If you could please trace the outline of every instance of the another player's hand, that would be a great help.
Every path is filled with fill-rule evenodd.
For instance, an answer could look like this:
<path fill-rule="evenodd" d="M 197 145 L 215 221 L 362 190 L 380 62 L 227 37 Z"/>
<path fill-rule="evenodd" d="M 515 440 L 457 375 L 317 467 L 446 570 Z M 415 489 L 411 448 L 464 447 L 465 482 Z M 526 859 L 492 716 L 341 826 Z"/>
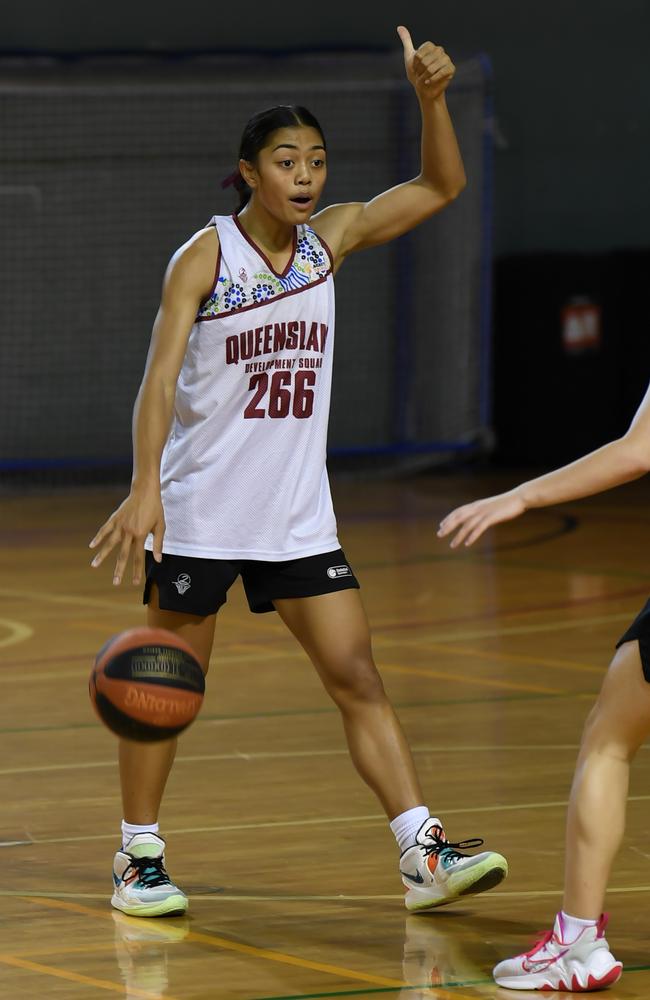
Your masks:
<path fill-rule="evenodd" d="M 165 529 L 164 514 L 159 490 L 154 488 L 139 490 L 134 488 L 129 495 L 113 513 L 99 530 L 90 543 L 90 549 L 100 548 L 91 563 L 93 568 L 98 567 L 114 548 L 119 547 L 113 578 L 113 585 L 121 584 L 129 556 L 132 553 L 133 569 L 133 583 L 138 584 L 142 582 L 144 565 L 144 542 L 149 533 L 153 532 L 153 556 L 159 563 L 162 558 L 162 546 Z"/>
<path fill-rule="evenodd" d="M 444 518 L 437 533 L 438 537 L 443 538 L 453 534 L 454 536 L 450 544 L 451 549 L 461 545 L 470 546 L 491 526 L 515 518 L 526 511 L 526 505 L 520 493 L 516 489 L 509 492 L 477 501 L 457 508 Z"/>
<path fill-rule="evenodd" d="M 439 98 L 447 88 L 455 73 L 455 67 L 451 60 L 442 47 L 436 45 L 429 41 L 425 42 L 416 49 L 413 44 L 410 33 L 406 27 L 398 26 L 397 31 L 403 45 L 405 66 L 407 77 L 421 100 L 431 100 Z"/>

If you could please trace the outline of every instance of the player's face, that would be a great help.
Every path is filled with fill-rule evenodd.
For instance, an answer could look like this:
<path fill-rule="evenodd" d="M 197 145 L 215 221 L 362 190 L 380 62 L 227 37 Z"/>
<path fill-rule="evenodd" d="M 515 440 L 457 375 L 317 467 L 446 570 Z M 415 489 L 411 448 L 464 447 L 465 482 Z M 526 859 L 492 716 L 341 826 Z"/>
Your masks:
<path fill-rule="evenodd" d="M 253 174 L 256 197 L 260 200 L 269 213 L 279 220 L 294 225 L 306 222 L 314 211 L 321 194 L 326 178 L 326 155 L 322 137 L 316 129 L 306 126 L 297 126 L 278 129 L 270 135 L 266 146 L 259 151 Z"/>

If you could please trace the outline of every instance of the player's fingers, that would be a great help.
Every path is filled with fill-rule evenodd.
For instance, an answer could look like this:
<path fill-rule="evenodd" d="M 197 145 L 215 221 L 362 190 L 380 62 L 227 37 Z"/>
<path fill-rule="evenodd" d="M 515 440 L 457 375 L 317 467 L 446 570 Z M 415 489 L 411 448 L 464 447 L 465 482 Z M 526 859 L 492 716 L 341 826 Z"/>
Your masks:
<path fill-rule="evenodd" d="M 110 518 L 98 531 L 89 544 L 89 548 L 96 548 L 107 535 L 112 531 L 114 527 L 112 518 Z"/>
<path fill-rule="evenodd" d="M 132 580 L 134 585 L 137 585 L 141 583 L 143 575 L 144 563 L 144 554 L 143 539 L 137 539 L 134 544 L 133 553 L 133 569 Z"/>
<path fill-rule="evenodd" d="M 405 61 L 410 61 L 415 53 L 415 50 L 410 33 L 406 27 L 402 26 L 397 26 L 397 32 L 403 44 L 404 55 Z"/>
<path fill-rule="evenodd" d="M 161 518 L 154 527 L 153 538 L 153 555 L 156 562 L 160 563 L 162 560 L 162 547 L 165 530 L 165 524 L 164 519 Z"/>
<path fill-rule="evenodd" d="M 101 565 L 104 560 L 120 541 L 121 536 L 118 528 L 114 528 L 108 537 L 104 536 L 103 543 L 101 547 L 94 557 L 91 563 L 92 568 L 96 568 Z"/>
<path fill-rule="evenodd" d="M 461 526 L 475 511 L 475 507 L 472 503 L 471 505 L 465 505 L 450 512 L 440 523 L 438 533 L 440 537 L 445 537 L 457 528 Z"/>
<path fill-rule="evenodd" d="M 490 525 L 490 521 L 489 518 L 482 518 L 467 537 L 464 543 L 465 547 L 469 547 L 479 538 L 480 538 Z"/>
<path fill-rule="evenodd" d="M 117 586 L 121 583 L 132 544 L 133 539 L 131 535 L 124 535 L 115 568 L 113 578 L 113 584 Z"/>
<path fill-rule="evenodd" d="M 472 531 L 480 519 L 480 515 L 475 515 L 465 521 L 453 539 L 450 544 L 450 548 L 456 548 L 463 544 L 465 540 Z"/>

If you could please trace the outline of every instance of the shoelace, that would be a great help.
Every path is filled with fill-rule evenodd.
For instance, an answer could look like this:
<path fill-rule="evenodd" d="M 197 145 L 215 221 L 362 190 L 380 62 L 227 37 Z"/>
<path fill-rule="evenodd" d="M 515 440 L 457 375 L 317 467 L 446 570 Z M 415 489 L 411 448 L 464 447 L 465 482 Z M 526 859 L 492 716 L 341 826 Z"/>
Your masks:
<path fill-rule="evenodd" d="M 422 845 L 426 855 L 434 854 L 439 856 L 443 850 L 448 851 L 450 860 L 454 861 L 468 856 L 461 851 L 476 848 L 482 846 L 485 841 L 481 838 L 472 838 L 458 842 L 450 842 L 433 832 L 428 832 L 427 837 L 431 842 L 430 844 Z"/>
<path fill-rule="evenodd" d="M 164 867 L 163 858 L 162 857 L 143 857 L 141 858 L 131 857 L 131 862 L 123 874 L 123 878 L 129 870 L 135 870 L 137 873 L 137 881 L 149 888 L 164 885 L 171 884 L 169 877 Z"/>
<path fill-rule="evenodd" d="M 539 936 L 529 951 L 524 953 L 524 957 L 531 957 L 541 950 L 550 942 L 554 935 L 553 929 L 545 932 L 538 932 Z"/>

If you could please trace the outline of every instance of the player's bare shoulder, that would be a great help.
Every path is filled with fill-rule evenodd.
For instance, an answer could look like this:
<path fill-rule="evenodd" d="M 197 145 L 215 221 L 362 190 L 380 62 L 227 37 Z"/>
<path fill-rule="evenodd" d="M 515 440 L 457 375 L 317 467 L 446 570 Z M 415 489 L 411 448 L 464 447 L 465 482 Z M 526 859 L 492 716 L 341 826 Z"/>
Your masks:
<path fill-rule="evenodd" d="M 166 285 L 180 286 L 193 289 L 201 295 L 208 294 L 214 281 L 216 265 L 219 253 L 219 238 L 215 227 L 211 226 L 200 230 L 191 236 L 173 255 L 168 266 L 165 279 Z"/>
<path fill-rule="evenodd" d="M 309 223 L 318 236 L 326 242 L 333 255 L 335 271 L 339 268 L 348 252 L 346 246 L 346 235 L 350 227 L 363 209 L 363 203 L 352 202 L 331 205 L 323 209 L 313 216 Z"/>

